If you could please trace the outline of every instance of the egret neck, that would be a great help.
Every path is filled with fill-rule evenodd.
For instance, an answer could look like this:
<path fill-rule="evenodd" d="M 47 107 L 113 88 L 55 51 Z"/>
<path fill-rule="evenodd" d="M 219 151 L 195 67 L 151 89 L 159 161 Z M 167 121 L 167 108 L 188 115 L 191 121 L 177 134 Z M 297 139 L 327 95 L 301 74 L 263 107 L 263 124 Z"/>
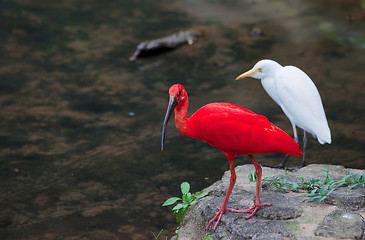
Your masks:
<path fill-rule="evenodd" d="M 277 92 L 276 89 L 275 79 L 272 77 L 269 76 L 275 76 L 278 71 L 283 68 L 281 65 L 275 62 L 270 62 L 271 67 L 266 69 L 266 68 L 261 71 L 263 72 L 256 74 L 258 75 L 257 78 L 261 79 L 261 83 L 264 89 L 275 102 L 280 105 L 280 101 L 279 98 L 276 93 Z M 251 76 L 254 77 L 256 76 Z"/>

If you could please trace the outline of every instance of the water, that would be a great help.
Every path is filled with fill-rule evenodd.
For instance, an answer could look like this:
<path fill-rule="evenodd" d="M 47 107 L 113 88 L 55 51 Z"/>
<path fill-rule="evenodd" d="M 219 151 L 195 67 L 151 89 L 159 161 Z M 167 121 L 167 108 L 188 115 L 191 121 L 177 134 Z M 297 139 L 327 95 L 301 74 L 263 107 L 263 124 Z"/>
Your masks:
<path fill-rule="evenodd" d="M 97 1 L 1 1 L 0 25 L 0 80 L 0 239 L 150 239 L 164 228 L 163 237 L 172 235 L 177 225 L 169 209 L 160 205 L 169 197 L 179 195 L 179 184 L 184 181 L 191 182 L 192 191 L 199 191 L 219 179 L 228 166 L 223 154 L 203 142 L 181 136 L 171 122 L 167 130 L 166 151 L 160 152 L 161 125 L 167 106 L 169 86 L 181 82 L 187 89 L 190 99 L 190 114 L 206 103 L 220 101 L 236 103 L 266 116 L 279 127 L 292 134 L 289 122 L 278 106 L 269 98 L 259 82 L 252 79 L 233 81 L 237 75 L 250 68 L 261 58 L 272 58 L 285 65 L 290 64 L 298 66 L 307 72 L 317 85 L 323 100 L 333 138 L 333 144 L 323 146 L 311 138 L 308 147 L 308 163 L 332 163 L 354 168 L 365 168 L 364 87 L 363 81 L 365 60 L 364 1 L 272 1 L 264 0 L 250 1 L 148 1 L 144 0 L 103 2 Z M 128 60 L 139 42 L 168 35 L 179 30 L 191 28 L 200 29 L 205 34 L 196 43 L 162 55 L 133 62 Z M 262 163 L 271 164 L 280 162 L 281 154 L 265 154 L 256 157 Z M 255 26 L 263 33 L 254 39 L 249 34 Z M 236 164 L 250 163 L 248 157 L 237 157 Z M 293 157 L 290 164 L 298 164 L 301 159 Z"/>

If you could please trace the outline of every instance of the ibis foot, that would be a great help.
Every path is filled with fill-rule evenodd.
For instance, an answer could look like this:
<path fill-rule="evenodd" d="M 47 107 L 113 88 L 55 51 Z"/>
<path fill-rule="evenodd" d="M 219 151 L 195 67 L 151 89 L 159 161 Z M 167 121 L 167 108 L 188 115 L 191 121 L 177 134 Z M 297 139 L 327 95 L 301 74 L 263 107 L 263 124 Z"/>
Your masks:
<path fill-rule="evenodd" d="M 256 204 L 252 207 L 249 208 L 245 210 L 239 210 L 228 208 L 227 207 L 227 211 L 229 211 L 237 213 L 244 213 L 253 212 L 248 216 L 245 218 L 248 219 L 255 215 L 255 214 L 259 209 L 260 207 L 265 206 L 269 206 L 272 204 L 268 203 L 262 203 L 260 204 Z"/>
<path fill-rule="evenodd" d="M 213 219 L 210 220 L 206 228 L 206 230 L 208 230 L 211 224 L 215 221 L 217 221 L 213 229 L 215 231 L 223 215 L 228 209 L 224 208 L 226 209 L 224 209 L 217 207 L 218 211 L 219 210 L 218 212 Z"/>
<path fill-rule="evenodd" d="M 215 221 L 217 221 L 214 226 L 213 230 L 215 231 L 224 213 L 227 211 L 238 213 L 244 213 L 253 212 L 248 216 L 245 218 L 248 219 L 255 215 L 255 214 L 259 209 L 260 207 L 265 206 L 269 206 L 272 204 L 268 203 L 263 203 L 261 204 L 256 204 L 252 207 L 249 208 L 245 210 L 238 210 L 230 208 L 226 208 L 224 209 L 217 207 L 218 211 L 218 212 L 213 219 L 210 220 L 206 228 L 206 230 L 208 230 L 211 224 Z"/>

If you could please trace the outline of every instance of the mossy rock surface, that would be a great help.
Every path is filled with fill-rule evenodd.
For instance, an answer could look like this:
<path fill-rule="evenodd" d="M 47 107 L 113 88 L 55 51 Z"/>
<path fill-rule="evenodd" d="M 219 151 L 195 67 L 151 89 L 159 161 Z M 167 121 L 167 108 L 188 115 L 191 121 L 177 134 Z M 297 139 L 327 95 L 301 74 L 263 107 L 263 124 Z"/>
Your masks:
<path fill-rule="evenodd" d="M 201 240 L 208 234 L 212 234 L 215 240 L 222 239 L 227 240 L 232 239 L 334 239 L 338 238 L 353 239 L 364 239 L 365 223 L 364 225 L 365 207 L 365 187 L 356 187 L 352 189 L 348 187 L 341 187 L 336 190 L 324 201 L 314 200 L 310 201 L 299 193 L 280 190 L 264 182 L 261 194 L 261 203 L 270 202 L 271 206 L 261 207 L 255 216 L 247 220 L 247 214 L 226 212 L 223 216 L 216 230 L 210 228 L 207 232 L 205 228 L 209 220 L 214 217 L 222 203 L 229 183 L 230 172 L 226 171 L 221 180 L 205 189 L 211 193 L 189 209 L 180 226 L 179 235 L 174 239 L 183 240 Z M 278 176 L 293 181 L 297 181 L 302 177 L 306 179 L 323 179 L 324 169 L 328 169 L 335 179 L 339 179 L 349 174 L 364 174 L 365 170 L 347 169 L 342 166 L 324 165 L 309 165 L 295 172 L 288 172 L 281 170 L 263 167 L 263 176 L 272 179 Z M 237 181 L 228 203 L 228 208 L 247 209 L 253 205 L 255 197 L 255 183 L 249 182 L 248 175 L 254 172 L 254 168 L 251 164 L 236 166 Z M 345 231 L 344 227 L 350 229 Z"/>

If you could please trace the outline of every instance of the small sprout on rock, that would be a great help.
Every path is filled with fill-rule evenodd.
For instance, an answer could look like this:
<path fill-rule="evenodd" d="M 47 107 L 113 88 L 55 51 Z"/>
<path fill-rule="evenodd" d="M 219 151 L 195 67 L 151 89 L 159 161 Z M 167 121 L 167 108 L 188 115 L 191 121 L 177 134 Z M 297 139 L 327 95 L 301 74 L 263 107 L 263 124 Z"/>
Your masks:
<path fill-rule="evenodd" d="M 203 193 L 203 190 L 194 194 L 190 193 L 190 187 L 189 183 L 185 182 L 184 181 L 181 185 L 182 198 L 174 197 L 170 198 L 164 202 L 162 206 L 168 206 L 174 204 L 179 201 L 182 203 L 178 203 L 172 210 L 173 211 L 178 223 L 180 223 L 183 217 L 189 206 L 190 206 L 196 203 L 198 199 L 202 198 L 208 194 L 210 192 L 207 192 Z"/>
<path fill-rule="evenodd" d="M 157 236 L 152 232 L 153 235 L 155 240 L 158 240 L 159 237 L 162 233 L 164 229 L 161 229 Z M 166 240 L 167 240 L 167 236 L 166 235 Z"/>

